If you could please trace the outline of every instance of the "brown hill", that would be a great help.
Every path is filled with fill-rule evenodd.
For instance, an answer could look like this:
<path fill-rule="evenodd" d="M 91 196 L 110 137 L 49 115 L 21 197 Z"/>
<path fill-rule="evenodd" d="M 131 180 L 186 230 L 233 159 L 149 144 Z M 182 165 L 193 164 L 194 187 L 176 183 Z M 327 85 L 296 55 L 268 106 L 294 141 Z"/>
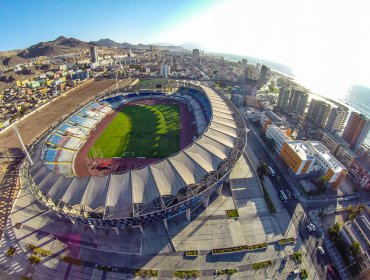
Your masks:
<path fill-rule="evenodd" d="M 73 38 L 68 38 L 61 36 L 56 39 L 52 41 L 42 42 L 38 43 L 27 48 L 18 53 L 18 56 L 25 58 L 32 58 L 40 56 L 54 56 L 63 54 L 75 51 L 78 49 L 85 49 L 94 44 L 84 42 L 80 40 Z"/>

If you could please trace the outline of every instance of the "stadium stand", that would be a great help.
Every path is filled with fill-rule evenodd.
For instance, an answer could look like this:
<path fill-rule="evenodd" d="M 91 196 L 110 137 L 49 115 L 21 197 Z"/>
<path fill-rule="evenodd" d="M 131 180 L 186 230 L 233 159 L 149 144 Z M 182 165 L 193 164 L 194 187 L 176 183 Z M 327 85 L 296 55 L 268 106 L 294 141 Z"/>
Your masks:
<path fill-rule="evenodd" d="M 65 133 L 70 134 L 76 137 L 83 138 L 85 138 L 88 134 L 90 130 L 90 129 L 82 127 L 80 127 L 72 126 L 66 123 L 63 123 L 58 129 L 61 133 Z"/>
<path fill-rule="evenodd" d="M 91 128 L 97 123 L 97 120 L 92 119 L 88 118 L 84 118 L 81 116 L 75 115 L 68 120 L 70 123 L 79 125 L 84 127 Z"/>
<path fill-rule="evenodd" d="M 73 151 L 65 150 L 61 150 L 60 154 L 58 158 L 58 161 L 61 162 L 72 162 L 73 158 L 75 154 L 75 152 Z"/>
<path fill-rule="evenodd" d="M 52 149 L 47 149 L 45 157 L 45 161 L 48 162 L 54 162 L 56 161 L 57 151 L 58 150 Z"/>

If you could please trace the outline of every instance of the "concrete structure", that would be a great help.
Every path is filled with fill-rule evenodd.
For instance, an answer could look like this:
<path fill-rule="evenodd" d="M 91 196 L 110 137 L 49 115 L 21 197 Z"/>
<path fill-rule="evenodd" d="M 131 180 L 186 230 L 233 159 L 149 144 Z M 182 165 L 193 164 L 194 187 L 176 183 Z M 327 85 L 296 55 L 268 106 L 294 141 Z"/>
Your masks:
<path fill-rule="evenodd" d="M 324 174 L 330 184 L 334 187 L 338 186 L 346 176 L 348 172 L 346 168 L 339 162 L 321 142 L 317 141 L 293 141 L 289 140 L 284 142 L 281 155 L 284 161 L 289 167 L 295 175 L 307 174 L 315 170 L 321 170 Z"/>
<path fill-rule="evenodd" d="M 370 121 L 365 115 L 357 113 L 358 112 L 352 112 L 350 116 L 342 136 L 344 140 L 345 140 L 349 143 L 351 148 L 354 150 L 356 150 L 361 147 L 365 140 L 368 134 L 370 127 Z"/>
<path fill-rule="evenodd" d="M 340 146 L 347 147 L 349 147 L 349 144 L 342 138 L 338 135 L 334 133 L 327 132 L 323 132 L 322 137 L 320 141 L 329 149 L 332 154 L 335 154 Z"/>
<path fill-rule="evenodd" d="M 349 176 L 355 180 L 361 187 L 362 189 L 366 191 L 370 191 L 370 158 L 368 153 L 366 153 L 362 155 L 353 160 L 349 168 Z"/>
<path fill-rule="evenodd" d="M 195 59 L 196 58 L 200 56 L 200 50 L 198 49 L 193 49 L 192 51 L 192 55 Z"/>
<path fill-rule="evenodd" d="M 267 81 L 269 72 L 270 71 L 268 67 L 266 65 L 262 65 L 259 78 L 259 82 L 261 83 L 265 83 Z"/>
<path fill-rule="evenodd" d="M 283 110 L 283 111 L 287 111 L 289 107 L 289 103 L 290 89 L 286 87 L 280 87 L 279 90 L 279 94 L 277 102 L 277 108 Z"/>
<path fill-rule="evenodd" d="M 315 162 L 323 172 L 328 181 L 333 187 L 337 187 L 344 179 L 348 173 L 348 172 L 344 165 L 341 164 L 330 152 L 321 142 L 317 141 L 308 141 L 307 143 L 313 148 L 315 152 L 314 154 Z"/>
<path fill-rule="evenodd" d="M 307 113 L 307 118 L 311 120 L 313 123 L 322 128 L 324 127 L 328 118 L 330 112 L 331 106 L 327 103 L 324 101 L 320 100 L 312 99 L 309 106 Z"/>
<path fill-rule="evenodd" d="M 167 98 L 173 98 L 183 102 L 189 102 L 189 106 L 195 115 L 195 123 L 199 137 L 191 144 L 176 154 L 155 163 L 121 173 L 113 173 L 103 176 L 95 176 L 79 178 L 72 175 L 68 176 L 48 165 L 44 161 L 50 135 L 63 126 L 75 112 L 52 127 L 36 141 L 30 149 L 32 161 L 36 163 L 31 166 L 28 161 L 24 161 L 20 174 L 20 182 L 22 187 L 26 187 L 37 200 L 55 213 L 59 218 L 95 227 L 111 228 L 138 227 L 142 231 L 143 225 L 151 222 L 170 218 L 185 212 L 190 214 L 190 210 L 204 203 L 208 204 L 209 196 L 215 192 L 219 192 L 233 167 L 244 151 L 246 140 L 245 124 L 242 116 L 230 100 L 207 87 L 188 83 L 180 82 L 175 85 L 177 91 Z M 142 98 L 163 98 L 165 93 L 155 92 L 126 92 L 121 89 L 117 89 L 100 96 L 86 105 L 91 107 L 100 108 L 102 104 L 106 106 L 116 104 L 117 100 L 136 100 Z"/>
<path fill-rule="evenodd" d="M 168 65 L 162 65 L 160 69 L 160 75 L 164 77 L 165 78 L 167 78 L 170 74 L 170 66 Z"/>
<path fill-rule="evenodd" d="M 292 89 L 290 93 L 289 100 L 289 105 L 288 110 L 290 110 L 290 112 L 298 112 L 296 113 L 302 114 L 305 112 L 308 101 L 308 93 L 303 92 L 295 89 Z"/>
<path fill-rule="evenodd" d="M 99 62 L 98 48 L 97 46 L 94 46 L 90 47 L 90 55 L 91 61 L 92 63 Z"/>
<path fill-rule="evenodd" d="M 325 128 L 333 132 L 341 131 L 343 128 L 346 120 L 348 116 L 348 110 L 342 107 L 335 107 L 331 109 L 329 116 L 327 120 Z"/>
<path fill-rule="evenodd" d="M 280 155 L 285 141 L 290 140 L 292 139 L 287 135 L 290 135 L 290 129 L 288 128 L 282 128 L 286 130 L 285 131 L 275 125 L 269 125 L 266 130 L 266 137 L 274 140 L 274 148 Z"/>
<path fill-rule="evenodd" d="M 348 169 L 349 169 L 353 161 L 357 156 L 356 155 L 348 146 L 348 143 L 347 146 L 340 145 L 337 149 L 335 153 L 335 157 Z"/>
<path fill-rule="evenodd" d="M 281 156 L 284 161 L 295 175 L 299 175 L 308 173 L 314 170 L 314 162 L 315 164 L 314 152 L 310 146 L 305 142 L 301 140 L 297 141 L 292 140 L 284 141 L 281 152 Z"/>
<path fill-rule="evenodd" d="M 242 95 L 238 94 L 233 94 L 232 96 L 231 94 L 231 99 L 234 104 L 236 107 L 240 107 L 244 105 L 244 99 Z"/>
<path fill-rule="evenodd" d="M 249 107 L 256 107 L 257 105 L 257 98 L 254 96 L 247 96 L 249 95 L 245 96 L 245 105 Z"/>

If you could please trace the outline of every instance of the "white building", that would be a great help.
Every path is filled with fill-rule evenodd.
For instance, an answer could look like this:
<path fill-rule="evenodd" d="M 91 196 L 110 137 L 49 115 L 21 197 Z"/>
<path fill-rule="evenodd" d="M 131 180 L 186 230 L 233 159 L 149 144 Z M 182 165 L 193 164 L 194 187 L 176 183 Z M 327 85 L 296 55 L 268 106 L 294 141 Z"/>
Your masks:
<path fill-rule="evenodd" d="M 332 132 L 341 131 L 343 128 L 346 120 L 348 116 L 348 111 L 341 107 L 334 107 L 330 112 L 329 116 L 327 120 L 325 128 Z"/>
<path fill-rule="evenodd" d="M 344 173 L 347 174 L 347 171 L 344 165 L 339 162 L 321 142 L 317 141 L 308 141 L 308 143 L 315 151 L 315 164 L 319 166 L 322 171 L 324 172 L 325 176 L 329 179 L 328 183 L 333 183 L 337 181 L 337 180 L 340 176 L 344 176 Z"/>
<path fill-rule="evenodd" d="M 269 125 L 266 130 L 266 137 L 274 140 L 274 147 L 276 151 L 280 154 L 283 147 L 284 142 L 287 140 L 291 140 L 289 136 L 281 129 L 275 125 Z"/>
<path fill-rule="evenodd" d="M 167 78 L 168 75 L 170 75 L 170 66 L 168 65 L 162 65 L 160 69 L 160 75 L 161 75 L 166 78 Z"/>

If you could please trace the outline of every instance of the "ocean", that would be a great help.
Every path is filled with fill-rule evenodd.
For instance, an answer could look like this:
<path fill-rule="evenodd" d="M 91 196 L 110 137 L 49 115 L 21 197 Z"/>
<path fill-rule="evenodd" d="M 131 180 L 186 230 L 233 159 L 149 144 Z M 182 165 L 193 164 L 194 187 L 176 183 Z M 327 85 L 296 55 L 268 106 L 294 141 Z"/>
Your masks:
<path fill-rule="evenodd" d="M 337 80 L 323 79 L 318 79 L 314 77 L 315 73 L 310 74 L 306 72 L 303 74 L 298 73 L 292 68 L 283 64 L 253 57 L 236 55 L 223 53 L 213 53 L 222 56 L 226 59 L 232 61 L 239 61 L 243 58 L 247 59 L 249 63 L 254 64 L 259 63 L 264 64 L 274 70 L 293 78 L 296 82 L 309 89 L 313 93 L 322 97 L 337 101 L 347 106 L 352 111 L 356 111 L 365 115 L 370 119 L 370 84 L 367 85 L 351 84 L 351 81 L 345 83 L 341 83 L 339 77 Z M 370 147 L 370 133 L 366 140 L 366 144 Z"/>

